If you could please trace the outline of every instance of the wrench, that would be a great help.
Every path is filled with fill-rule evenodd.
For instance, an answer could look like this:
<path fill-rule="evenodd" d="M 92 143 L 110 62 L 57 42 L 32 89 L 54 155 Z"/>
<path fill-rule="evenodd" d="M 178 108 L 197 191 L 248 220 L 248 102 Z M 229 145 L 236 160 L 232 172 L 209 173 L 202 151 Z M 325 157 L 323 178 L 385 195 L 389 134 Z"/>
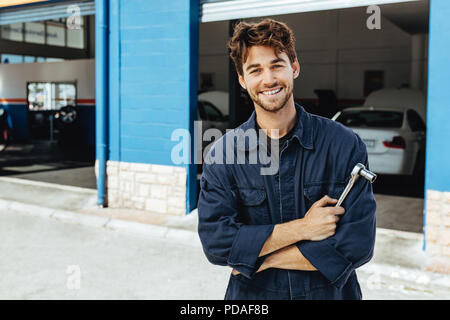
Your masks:
<path fill-rule="evenodd" d="M 351 176 L 349 181 L 343 192 L 340 197 L 336 205 L 336 207 L 341 205 L 350 191 L 354 184 L 358 179 L 361 176 L 368 180 L 371 184 L 372 183 L 376 180 L 377 176 L 376 174 L 366 169 L 364 165 L 360 163 L 357 163 L 351 172 Z"/>

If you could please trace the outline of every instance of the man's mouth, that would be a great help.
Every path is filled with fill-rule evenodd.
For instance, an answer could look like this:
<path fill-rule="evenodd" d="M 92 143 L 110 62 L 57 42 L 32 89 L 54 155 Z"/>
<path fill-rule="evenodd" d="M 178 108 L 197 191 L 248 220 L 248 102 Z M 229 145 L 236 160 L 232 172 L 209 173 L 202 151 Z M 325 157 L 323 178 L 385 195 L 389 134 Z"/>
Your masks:
<path fill-rule="evenodd" d="M 262 91 L 261 94 L 268 96 L 272 96 L 277 94 L 283 89 L 281 88 L 277 88 L 277 89 Z"/>

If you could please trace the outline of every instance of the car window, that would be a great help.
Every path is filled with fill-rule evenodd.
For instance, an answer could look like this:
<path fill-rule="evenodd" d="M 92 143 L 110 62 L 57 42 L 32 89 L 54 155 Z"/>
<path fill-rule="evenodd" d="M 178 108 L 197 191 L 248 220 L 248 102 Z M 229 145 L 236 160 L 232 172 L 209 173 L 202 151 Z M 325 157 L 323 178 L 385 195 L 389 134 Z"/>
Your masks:
<path fill-rule="evenodd" d="M 208 102 L 204 101 L 203 103 L 203 107 L 206 117 L 207 120 L 214 121 L 222 121 L 223 116 L 222 115 L 220 111 L 212 104 Z"/>
<path fill-rule="evenodd" d="M 366 127 L 389 128 L 398 128 L 402 127 L 403 121 L 403 112 L 391 111 L 362 110 L 356 110 L 352 111 L 344 111 L 338 116 L 336 120 L 346 126 L 351 127 Z"/>
<path fill-rule="evenodd" d="M 198 101 L 198 108 L 199 116 L 201 120 L 207 120 L 204 108 L 204 106 L 202 101 Z"/>
<path fill-rule="evenodd" d="M 407 120 L 410 126 L 412 131 L 425 131 L 425 124 L 418 113 L 415 111 L 411 109 L 407 111 Z"/>

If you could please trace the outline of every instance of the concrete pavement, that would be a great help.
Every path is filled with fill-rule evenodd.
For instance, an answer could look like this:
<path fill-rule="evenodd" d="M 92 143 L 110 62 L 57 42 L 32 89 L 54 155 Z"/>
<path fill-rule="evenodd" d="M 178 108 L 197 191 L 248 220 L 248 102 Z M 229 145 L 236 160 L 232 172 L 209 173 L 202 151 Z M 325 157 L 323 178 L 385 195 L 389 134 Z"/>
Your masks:
<path fill-rule="evenodd" d="M 53 216 L 13 210 L 3 202 L 0 211 L 0 256 L 1 262 L 0 299 L 203 299 L 222 299 L 231 269 L 212 265 L 204 257 L 196 232 L 165 226 L 151 225 L 97 217 L 93 220 L 84 219 L 78 214 L 74 217 L 65 216 L 64 210 Z M 417 268 L 417 263 L 423 258 L 416 255 L 422 242 L 405 232 L 402 238 L 388 230 L 379 229 L 374 260 L 357 270 L 365 299 L 450 299 L 450 283 L 448 277 L 425 272 Z M 407 252 L 403 259 L 397 260 L 402 250 Z M 385 254 L 386 248 L 390 248 L 391 256 Z"/>
<path fill-rule="evenodd" d="M 0 181 L 0 252 L 1 261 L 0 298 L 7 299 L 222 299 L 231 269 L 211 265 L 204 257 L 196 231 L 197 217 L 195 212 L 183 217 L 170 216 L 132 210 L 101 208 L 95 207 L 96 191 L 87 189 L 2 177 Z M 426 257 L 422 249 L 423 243 L 422 234 L 378 228 L 374 258 L 367 264 L 357 270 L 365 299 L 450 299 L 450 276 L 425 272 Z M 394 202 L 406 200 L 394 198 L 380 199 L 376 194 L 378 205 L 377 216 L 391 214 L 389 206 L 401 211 L 407 206 L 421 206 L 420 202 L 408 201 L 404 206 Z M 407 220 L 407 213 L 396 221 Z"/>

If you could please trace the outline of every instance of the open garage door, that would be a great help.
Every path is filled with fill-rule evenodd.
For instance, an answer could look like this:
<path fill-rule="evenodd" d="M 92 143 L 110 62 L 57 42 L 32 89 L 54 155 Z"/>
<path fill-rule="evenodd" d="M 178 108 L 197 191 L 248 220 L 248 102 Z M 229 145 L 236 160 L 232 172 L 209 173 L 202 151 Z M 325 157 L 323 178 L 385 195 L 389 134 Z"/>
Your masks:
<path fill-rule="evenodd" d="M 293 29 L 297 42 L 296 50 L 301 66 L 301 71 L 293 91 L 294 99 L 309 112 L 326 117 L 346 109 L 355 110 L 366 102 L 370 105 L 406 105 L 399 114 L 398 124 L 387 124 L 387 119 L 391 114 L 372 112 L 369 116 L 379 116 L 384 119 L 375 125 L 378 129 L 370 133 L 376 138 L 368 138 L 356 124 L 345 124 L 360 135 L 368 146 L 371 169 L 380 175 L 373 188 L 378 202 L 377 222 L 379 227 L 420 233 L 423 227 L 424 161 L 425 148 L 422 137 L 425 131 L 425 117 L 419 118 L 405 97 L 396 102 L 392 94 L 422 93 L 420 100 L 422 104 L 418 110 L 424 115 L 426 106 L 427 78 L 429 1 L 417 1 L 263 1 L 237 0 L 233 1 L 203 1 L 199 38 L 199 101 L 207 101 L 218 107 L 228 101 L 228 107 L 225 111 L 228 128 L 234 128 L 246 120 L 254 108 L 239 85 L 233 64 L 230 60 L 226 43 L 232 35 L 234 24 L 242 19 L 249 22 L 262 20 L 267 17 L 284 22 Z M 380 29 L 370 29 L 366 23 L 371 13 L 365 12 L 368 5 L 380 5 Z M 386 155 L 396 152 L 405 155 L 405 160 L 388 161 L 377 166 L 377 161 Z M 371 94 L 378 92 L 389 95 L 389 101 L 373 102 Z M 405 129 L 401 134 L 393 133 L 390 127 L 401 126 Z M 380 140 L 380 132 L 388 132 L 388 137 Z M 361 116 L 367 114 L 361 110 L 350 114 Z M 386 149 L 386 153 L 375 150 L 380 145 Z M 371 126 L 366 120 L 361 120 L 361 126 Z M 397 162 L 403 168 L 397 171 L 393 170 Z M 389 144 L 394 138 L 401 144 Z M 404 210 L 405 205 L 412 205 L 408 210 Z"/>
<path fill-rule="evenodd" d="M 47 20 L 54 19 L 65 18 L 73 16 L 95 15 L 95 4 L 93 0 L 89 1 L 66 1 L 62 2 L 44 1 L 45 3 L 40 4 L 35 1 L 6 1 L 8 7 L 0 7 L 0 25 Z"/>
<path fill-rule="evenodd" d="M 227 0 L 223 1 L 211 0 L 203 0 L 201 4 L 201 22 L 208 22 L 265 16 L 316 11 L 348 8 L 374 5 L 378 5 L 395 3 L 416 1 L 418 0 L 355 0 L 351 1 L 345 0 L 319 0 L 315 1 L 307 0 L 285 0 L 281 1 L 269 0 Z"/>
<path fill-rule="evenodd" d="M 0 115 L 0 180 L 6 178 L 74 186 L 92 189 L 97 188 L 94 168 L 95 154 L 95 19 L 95 1 L 69 1 L 5 0 L 0 3 Z"/>

